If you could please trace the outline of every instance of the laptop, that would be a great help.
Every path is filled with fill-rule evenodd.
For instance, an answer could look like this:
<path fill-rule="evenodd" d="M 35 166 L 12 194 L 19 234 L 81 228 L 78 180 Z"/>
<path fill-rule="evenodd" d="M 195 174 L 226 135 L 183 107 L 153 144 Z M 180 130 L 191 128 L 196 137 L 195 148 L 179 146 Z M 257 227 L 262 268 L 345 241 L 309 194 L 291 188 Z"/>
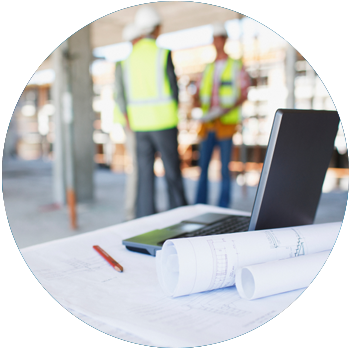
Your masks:
<path fill-rule="evenodd" d="M 213 213 L 206 213 L 183 221 L 168 227 L 151 231 L 122 241 L 128 250 L 147 254 L 155 256 L 157 250 L 161 249 L 163 244 L 167 239 L 250 231 L 313 224 L 322 190 L 324 180 L 334 149 L 334 143 L 339 123 L 339 114 L 335 111 L 306 110 L 278 109 L 275 115 L 252 211 L 250 216 L 243 216 Z"/>

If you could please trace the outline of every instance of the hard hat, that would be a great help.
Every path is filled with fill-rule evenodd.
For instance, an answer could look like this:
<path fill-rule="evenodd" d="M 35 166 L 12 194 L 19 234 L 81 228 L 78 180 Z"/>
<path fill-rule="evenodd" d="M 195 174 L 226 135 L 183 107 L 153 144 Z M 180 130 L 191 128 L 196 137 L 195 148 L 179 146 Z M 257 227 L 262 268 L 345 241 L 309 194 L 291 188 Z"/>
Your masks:
<path fill-rule="evenodd" d="M 157 11 L 151 6 L 143 6 L 136 12 L 135 17 L 135 23 L 139 28 L 141 30 L 142 34 L 147 35 L 151 33 L 154 29 L 157 26 L 161 24 L 161 18 Z"/>
<path fill-rule="evenodd" d="M 221 36 L 228 37 L 228 35 L 226 29 L 224 25 L 224 23 L 220 22 L 216 22 L 212 24 L 213 36 Z"/>
<path fill-rule="evenodd" d="M 141 33 L 139 27 L 134 23 L 128 23 L 124 28 L 122 32 L 122 39 L 125 41 L 131 41 L 141 36 Z"/>

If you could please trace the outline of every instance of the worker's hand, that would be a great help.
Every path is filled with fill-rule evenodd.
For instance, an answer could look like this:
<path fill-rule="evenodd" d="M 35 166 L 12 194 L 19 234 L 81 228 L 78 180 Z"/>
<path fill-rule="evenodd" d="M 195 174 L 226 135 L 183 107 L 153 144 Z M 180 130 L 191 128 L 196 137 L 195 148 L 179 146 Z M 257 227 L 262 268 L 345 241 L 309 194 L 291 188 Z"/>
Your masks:
<path fill-rule="evenodd" d="M 201 106 L 201 104 L 200 99 L 198 94 L 197 94 L 193 96 L 193 107 L 196 108 L 200 108 Z"/>
<path fill-rule="evenodd" d="M 128 116 L 127 113 L 124 113 L 124 115 L 126 122 L 126 126 L 125 126 L 128 130 L 132 130 L 131 129 Z"/>

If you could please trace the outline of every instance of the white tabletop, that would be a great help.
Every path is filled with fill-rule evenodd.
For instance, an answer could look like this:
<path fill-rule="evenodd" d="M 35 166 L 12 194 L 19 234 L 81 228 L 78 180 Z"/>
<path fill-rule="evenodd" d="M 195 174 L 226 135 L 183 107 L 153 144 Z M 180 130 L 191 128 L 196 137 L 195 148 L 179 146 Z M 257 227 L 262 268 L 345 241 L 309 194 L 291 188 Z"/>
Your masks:
<path fill-rule="evenodd" d="M 136 343 L 157 346 L 177 347 L 205 345 L 233 338 L 254 329 L 277 315 L 294 301 L 303 290 L 288 292 L 276 296 L 250 301 L 244 300 L 240 298 L 235 287 L 200 293 L 173 299 L 164 294 L 157 279 L 155 257 L 128 251 L 122 244 L 123 239 L 152 230 L 178 223 L 182 220 L 207 212 L 232 213 L 243 213 L 237 211 L 204 205 L 196 205 L 184 207 L 91 232 L 22 249 L 21 251 L 28 265 L 44 288 L 63 306 L 86 323 L 110 335 Z M 124 273 L 119 273 L 101 258 L 91 246 L 99 245 L 124 267 Z"/>

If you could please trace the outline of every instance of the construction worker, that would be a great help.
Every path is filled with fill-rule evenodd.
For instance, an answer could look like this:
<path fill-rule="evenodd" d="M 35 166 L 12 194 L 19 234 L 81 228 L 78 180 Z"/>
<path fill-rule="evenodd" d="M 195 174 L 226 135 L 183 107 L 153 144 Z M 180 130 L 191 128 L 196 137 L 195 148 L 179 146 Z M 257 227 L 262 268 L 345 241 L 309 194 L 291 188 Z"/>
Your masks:
<path fill-rule="evenodd" d="M 127 221 L 136 218 L 137 179 L 137 171 L 136 148 L 136 137 L 134 133 L 130 128 L 127 117 L 127 108 L 125 98 L 125 93 L 122 78 L 122 67 L 120 62 L 117 62 L 115 69 L 115 99 L 116 105 L 114 113 L 114 122 L 118 123 L 122 125 L 126 136 L 125 144 L 127 153 L 131 163 L 131 167 L 128 171 L 126 184 L 125 201 L 125 217 Z M 133 22 L 124 27 L 122 34 L 123 41 L 129 41 L 133 46 L 141 37 L 140 30 Z"/>
<path fill-rule="evenodd" d="M 202 123 L 199 131 L 199 135 L 202 140 L 200 148 L 200 156 L 199 163 L 201 170 L 200 178 L 198 183 L 196 199 L 196 203 L 206 204 L 208 200 L 208 169 L 214 147 L 219 145 L 221 160 L 221 189 L 218 206 L 223 207 L 229 207 L 231 198 L 231 181 L 229 169 L 229 164 L 233 147 L 232 137 L 236 131 L 237 125 L 240 121 L 240 108 L 242 104 L 247 98 L 247 89 L 249 85 L 249 78 L 239 60 L 234 60 L 227 55 L 224 48 L 228 35 L 223 23 L 216 23 L 212 25 L 213 31 L 213 43 L 217 52 L 215 62 L 207 65 L 200 80 L 197 97 L 198 106 L 202 108 L 203 115 L 201 119 Z"/>
<path fill-rule="evenodd" d="M 180 162 L 178 152 L 177 130 L 178 116 L 178 87 L 170 51 L 156 46 L 156 39 L 160 32 L 161 18 L 155 9 L 151 6 L 142 6 L 135 15 L 135 23 L 142 32 L 143 36 L 134 46 L 131 54 L 122 64 L 124 89 L 127 108 L 127 118 L 131 129 L 135 132 L 137 151 L 138 187 L 136 216 L 141 217 L 156 213 L 155 196 L 155 177 L 153 168 L 156 153 L 160 153 L 164 166 L 168 192 L 169 208 L 179 207 L 187 203 L 185 196 L 180 168 Z"/>

